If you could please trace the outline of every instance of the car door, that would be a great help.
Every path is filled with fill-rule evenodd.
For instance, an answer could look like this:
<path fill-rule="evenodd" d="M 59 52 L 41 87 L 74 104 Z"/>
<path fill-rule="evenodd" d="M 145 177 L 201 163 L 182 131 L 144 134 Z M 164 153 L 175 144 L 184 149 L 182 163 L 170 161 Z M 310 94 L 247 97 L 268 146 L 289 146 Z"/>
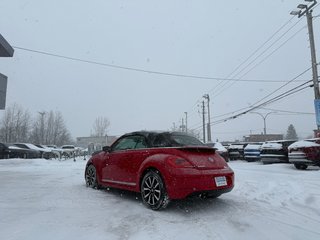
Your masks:
<path fill-rule="evenodd" d="M 130 135 L 132 136 L 127 136 L 121 139 L 114 144 L 110 152 L 106 157 L 106 163 L 103 169 L 102 181 L 108 183 L 126 186 L 127 187 L 132 187 L 136 186 L 137 173 L 142 162 L 148 154 L 148 151 L 146 151 L 147 145 L 144 136 L 138 135 Z"/>

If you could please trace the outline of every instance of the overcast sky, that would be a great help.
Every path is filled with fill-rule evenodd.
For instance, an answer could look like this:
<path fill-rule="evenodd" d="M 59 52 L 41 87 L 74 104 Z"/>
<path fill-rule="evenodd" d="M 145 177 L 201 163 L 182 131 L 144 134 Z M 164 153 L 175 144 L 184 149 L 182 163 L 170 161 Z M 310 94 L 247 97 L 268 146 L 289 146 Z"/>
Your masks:
<path fill-rule="evenodd" d="M 0 58 L 0 72 L 8 76 L 7 107 L 16 102 L 36 116 L 37 112 L 54 110 L 61 111 L 73 138 L 90 135 L 94 120 L 99 116 L 107 117 L 111 123 L 108 135 L 117 135 L 136 130 L 166 130 L 181 124 L 181 120 L 188 112 L 188 127 L 201 130 L 202 119 L 199 113 L 203 94 L 209 94 L 212 122 L 223 118 L 218 116 L 251 106 L 306 70 L 311 67 L 308 33 L 306 26 L 306 18 L 292 17 L 289 13 L 303 0 L 232 0 L 226 1 L 198 0 L 164 0 L 160 1 L 146 0 L 31 0 L 0 0 L 0 32 L 15 49 L 14 58 Z M 243 135 L 263 133 L 263 118 L 257 114 L 248 113 L 231 121 L 212 125 L 213 139 L 226 140 L 242 139 Z M 267 117 L 267 133 L 285 133 L 290 123 L 294 125 L 300 137 L 306 137 L 311 135 L 316 126 L 314 114 L 281 115 L 273 113 Z M 277 109 L 297 112 L 314 113 L 314 93 L 312 87 L 267 106 L 268 110 L 258 109 L 254 111 L 264 115 Z M 299 82 L 292 82 L 270 97 L 275 96 L 313 78 L 310 70 L 298 78 Z M 206 79 L 157 74 L 112 67 L 108 65 L 165 73 L 212 78 Z M 316 48 L 320 49 L 320 25 L 319 18 L 314 18 Z M 84 60 L 89 62 L 75 61 L 20 49 L 22 48 Z M 277 34 L 268 42 L 248 61 L 243 62 L 275 33 Z M 214 78 L 239 79 L 256 81 L 219 81 Z M 316 7 L 313 13 L 315 17 L 320 13 L 320 7 Z M 276 44 L 268 48 L 275 40 Z M 320 55 L 317 50 L 318 60 Z"/>

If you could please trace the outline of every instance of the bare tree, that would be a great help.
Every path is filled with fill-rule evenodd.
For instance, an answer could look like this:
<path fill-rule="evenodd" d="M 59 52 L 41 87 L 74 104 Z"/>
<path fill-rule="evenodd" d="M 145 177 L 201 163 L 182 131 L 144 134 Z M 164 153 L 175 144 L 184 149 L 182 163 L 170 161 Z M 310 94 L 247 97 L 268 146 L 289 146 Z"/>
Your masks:
<path fill-rule="evenodd" d="M 5 142 L 23 142 L 27 141 L 29 136 L 30 122 L 30 115 L 28 111 L 23 109 L 22 107 L 15 103 L 13 105 L 7 108 L 3 117 L 1 121 L 1 125 L 0 132 L 1 140 Z"/>
<path fill-rule="evenodd" d="M 93 131 L 94 131 L 93 135 L 99 137 L 106 136 L 108 128 L 110 125 L 110 121 L 105 117 L 100 117 L 102 116 L 98 117 L 97 117 L 94 123 L 93 127 Z"/>
<path fill-rule="evenodd" d="M 71 139 L 70 134 L 66 127 L 61 112 L 55 112 L 51 111 L 49 112 L 39 112 L 39 115 L 34 123 L 32 132 L 31 137 L 32 142 L 40 144 L 49 144 L 62 145 L 68 143 L 70 143 Z"/>

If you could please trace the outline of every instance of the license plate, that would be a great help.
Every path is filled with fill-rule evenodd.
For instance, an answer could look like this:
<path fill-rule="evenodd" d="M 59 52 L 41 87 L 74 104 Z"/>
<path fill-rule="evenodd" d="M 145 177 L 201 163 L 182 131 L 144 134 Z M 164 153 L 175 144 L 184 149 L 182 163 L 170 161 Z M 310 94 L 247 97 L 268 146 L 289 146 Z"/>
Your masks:
<path fill-rule="evenodd" d="M 226 177 L 225 176 L 221 176 L 219 177 L 215 177 L 215 182 L 217 187 L 224 186 L 228 185 L 227 184 Z"/>

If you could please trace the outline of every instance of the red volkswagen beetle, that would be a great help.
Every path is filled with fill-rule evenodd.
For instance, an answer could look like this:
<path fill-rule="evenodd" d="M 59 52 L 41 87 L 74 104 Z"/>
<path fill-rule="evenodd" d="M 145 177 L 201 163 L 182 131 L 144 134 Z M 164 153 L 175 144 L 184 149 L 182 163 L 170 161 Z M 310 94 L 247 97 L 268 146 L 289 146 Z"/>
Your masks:
<path fill-rule="evenodd" d="M 157 210 L 166 207 L 170 199 L 181 199 L 191 195 L 199 195 L 211 197 L 217 197 L 224 193 L 231 191 L 234 186 L 234 172 L 220 155 L 215 153 L 215 149 L 206 146 L 196 138 L 183 133 L 173 132 L 152 132 L 143 131 L 126 134 L 121 137 L 110 147 L 104 147 L 103 151 L 94 155 L 88 160 L 85 171 L 85 177 L 86 185 L 91 188 L 110 187 L 124 189 L 141 193 L 143 203 L 152 209 Z"/>

